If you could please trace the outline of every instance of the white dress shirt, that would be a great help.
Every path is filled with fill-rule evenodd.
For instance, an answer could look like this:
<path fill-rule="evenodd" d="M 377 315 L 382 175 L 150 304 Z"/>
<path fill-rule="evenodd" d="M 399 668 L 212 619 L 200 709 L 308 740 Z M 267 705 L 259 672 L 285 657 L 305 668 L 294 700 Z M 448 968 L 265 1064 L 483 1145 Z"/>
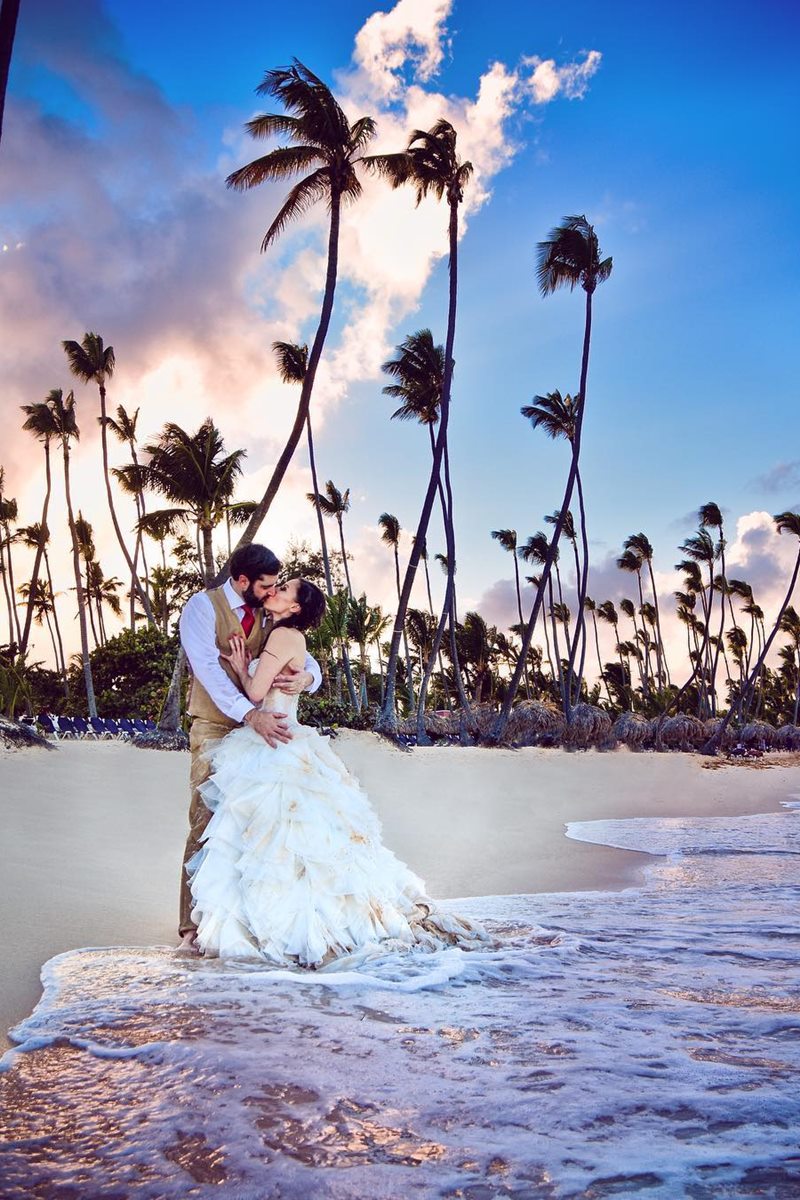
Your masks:
<path fill-rule="evenodd" d="M 219 649 L 216 643 L 216 616 L 212 602 L 206 591 L 192 595 L 182 611 L 179 624 L 180 640 L 194 674 L 208 693 L 217 708 L 232 720 L 241 723 L 254 704 L 231 680 L 219 662 Z M 222 591 L 230 606 L 241 618 L 244 614 L 245 604 L 228 579 L 223 586 Z M 311 655 L 306 654 L 305 670 L 313 676 L 313 684 L 308 690 L 313 693 L 320 687 L 322 679 L 319 665 Z"/>

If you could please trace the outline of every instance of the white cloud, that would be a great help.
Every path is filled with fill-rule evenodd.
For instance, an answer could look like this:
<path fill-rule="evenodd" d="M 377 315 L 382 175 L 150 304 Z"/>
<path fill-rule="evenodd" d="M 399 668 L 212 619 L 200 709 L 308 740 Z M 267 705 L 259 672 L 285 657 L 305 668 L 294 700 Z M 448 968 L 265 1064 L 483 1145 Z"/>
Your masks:
<path fill-rule="evenodd" d="M 401 96 L 404 87 L 403 70 L 410 65 L 421 82 L 429 81 L 441 66 L 447 42 L 445 24 L 452 8 L 453 0 L 399 0 L 390 11 L 372 13 L 357 34 L 353 59 L 363 80 L 363 91 L 376 101 L 387 101 Z"/>
<path fill-rule="evenodd" d="M 582 62 L 571 62 L 558 66 L 554 59 L 542 59 L 536 56 L 523 59 L 524 66 L 533 68 L 526 82 L 526 86 L 530 91 L 536 104 L 547 104 L 562 92 L 567 99 L 580 99 L 585 96 L 590 80 L 600 67 L 602 53 L 596 50 L 591 50 L 586 55 Z"/>

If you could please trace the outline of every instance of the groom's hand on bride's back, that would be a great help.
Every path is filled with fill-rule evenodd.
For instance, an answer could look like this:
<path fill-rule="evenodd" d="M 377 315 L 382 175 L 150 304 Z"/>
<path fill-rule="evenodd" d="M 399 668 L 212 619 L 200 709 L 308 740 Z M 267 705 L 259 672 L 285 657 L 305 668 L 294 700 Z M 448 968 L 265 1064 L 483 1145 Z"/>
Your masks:
<path fill-rule="evenodd" d="M 292 736 L 287 727 L 287 719 L 285 715 L 277 712 L 267 712 L 254 708 L 244 716 L 244 723 L 249 726 L 263 738 L 271 748 L 277 748 L 278 743 L 287 743 L 292 740 Z"/>

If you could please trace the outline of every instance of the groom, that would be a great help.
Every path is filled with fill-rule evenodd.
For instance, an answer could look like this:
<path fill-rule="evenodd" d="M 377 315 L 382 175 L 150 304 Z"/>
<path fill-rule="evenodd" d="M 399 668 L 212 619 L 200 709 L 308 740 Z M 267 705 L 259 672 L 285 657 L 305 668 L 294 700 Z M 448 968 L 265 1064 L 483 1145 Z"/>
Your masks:
<path fill-rule="evenodd" d="M 271 617 L 263 610 L 264 599 L 273 594 L 281 564 L 272 551 L 261 545 L 252 544 L 234 552 L 230 560 L 230 577 L 222 586 L 197 593 L 186 603 L 180 618 L 180 639 L 192 672 L 188 705 L 192 721 L 190 736 L 191 751 L 189 829 L 181 871 L 179 931 L 182 944 L 188 951 L 195 947 L 196 927 L 191 917 L 192 901 L 185 864 L 200 847 L 200 839 L 211 816 L 198 790 L 208 777 L 211 769 L 203 756 L 209 742 L 220 739 L 243 722 L 255 730 L 273 748 L 292 739 L 283 714 L 261 711 L 246 697 L 230 664 L 219 656 L 229 651 L 230 638 L 242 635 L 252 658 L 259 656 L 271 629 Z M 275 680 L 273 685 L 288 694 L 317 690 L 321 682 L 321 673 L 317 662 L 308 654 L 304 671 L 292 672 L 285 669 Z"/>

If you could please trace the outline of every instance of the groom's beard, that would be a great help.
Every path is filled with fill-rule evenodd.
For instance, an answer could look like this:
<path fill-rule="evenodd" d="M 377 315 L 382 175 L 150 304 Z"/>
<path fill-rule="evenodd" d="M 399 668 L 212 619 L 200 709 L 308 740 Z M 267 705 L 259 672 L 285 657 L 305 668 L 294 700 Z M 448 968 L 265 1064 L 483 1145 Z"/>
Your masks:
<path fill-rule="evenodd" d="M 263 609 L 264 598 L 259 599 L 255 596 L 251 582 L 242 594 L 242 598 L 243 602 L 258 612 Z"/>

